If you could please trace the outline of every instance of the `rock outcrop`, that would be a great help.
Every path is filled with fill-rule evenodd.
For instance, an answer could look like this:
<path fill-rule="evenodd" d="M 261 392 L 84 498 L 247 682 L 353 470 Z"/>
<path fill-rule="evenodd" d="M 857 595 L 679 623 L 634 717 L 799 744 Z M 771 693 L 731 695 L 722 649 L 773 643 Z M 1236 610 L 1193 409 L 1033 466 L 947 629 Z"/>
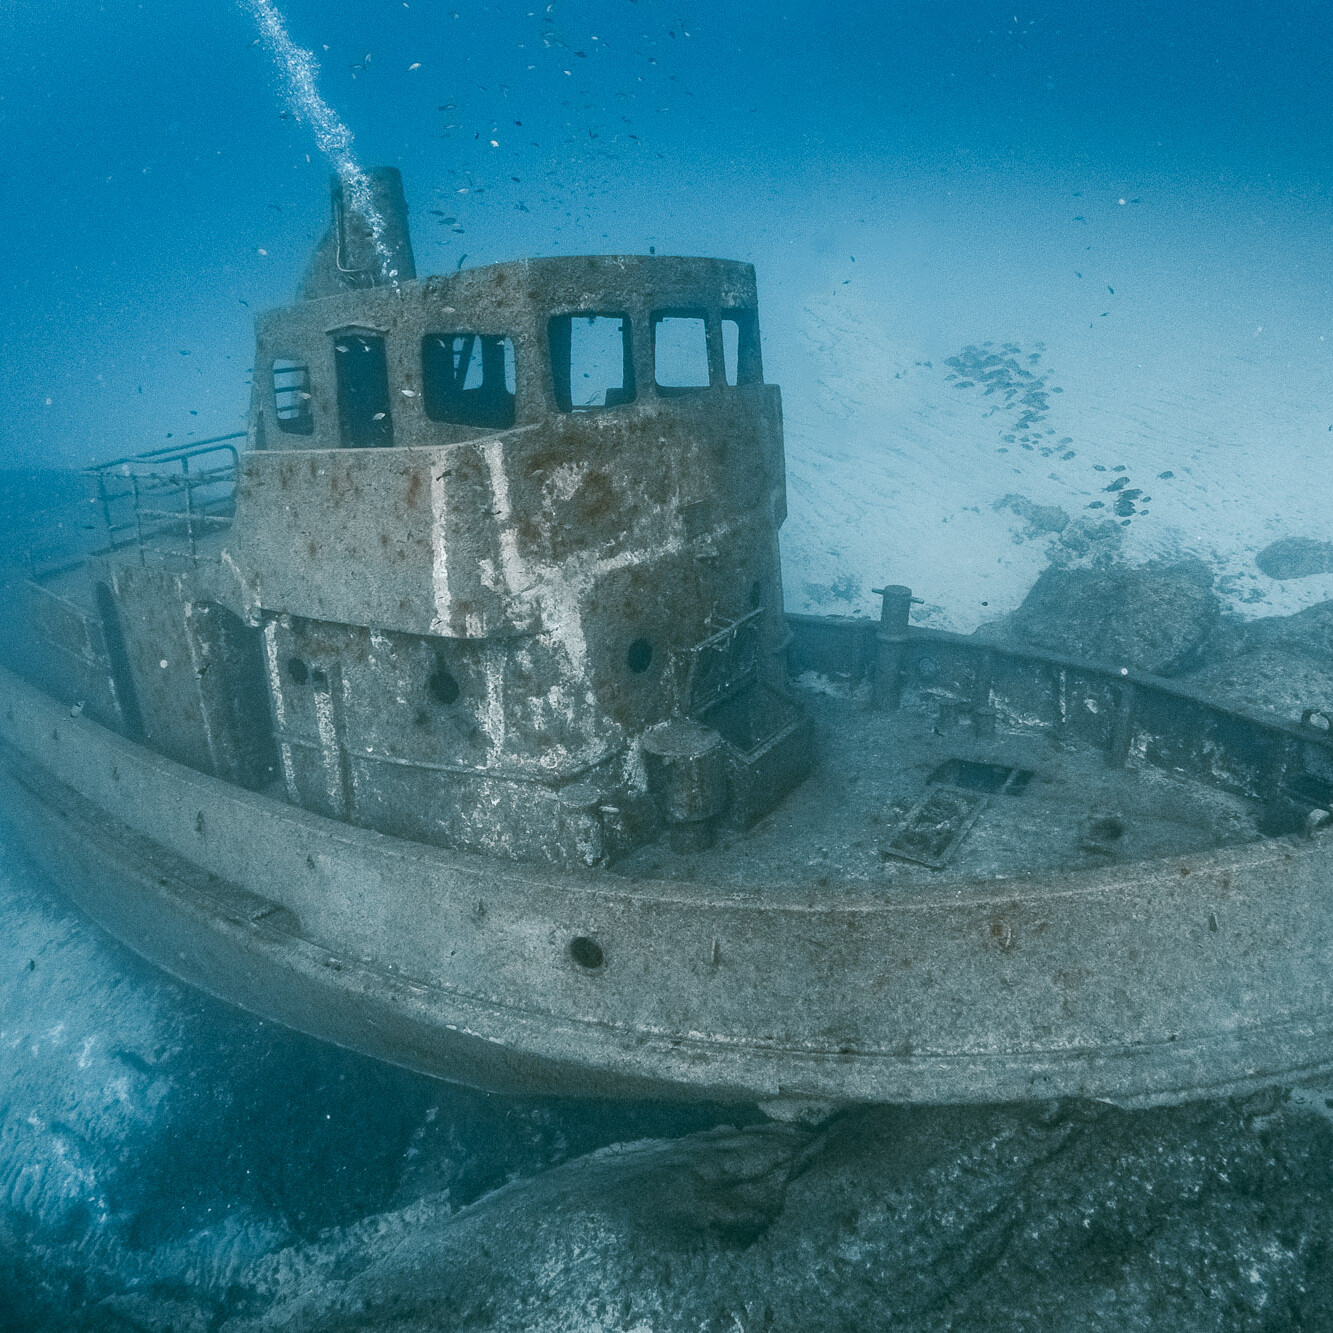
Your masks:
<path fill-rule="evenodd" d="M 1195 664 L 1222 611 L 1209 568 L 1198 560 L 1133 567 L 1047 567 L 1016 612 L 977 631 L 991 637 L 1012 639 L 1071 656 L 1168 675 L 1178 674 Z"/>

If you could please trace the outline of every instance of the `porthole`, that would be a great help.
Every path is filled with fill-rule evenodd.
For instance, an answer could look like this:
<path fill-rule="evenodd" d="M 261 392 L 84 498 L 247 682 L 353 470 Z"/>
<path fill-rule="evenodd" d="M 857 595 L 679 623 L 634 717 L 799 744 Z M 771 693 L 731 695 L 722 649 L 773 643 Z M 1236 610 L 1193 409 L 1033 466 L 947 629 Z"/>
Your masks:
<path fill-rule="evenodd" d="M 443 706 L 451 706 L 458 700 L 461 690 L 456 678 L 442 663 L 437 663 L 427 681 L 427 689 L 433 700 Z"/>
<path fill-rule="evenodd" d="M 571 959 L 579 966 L 587 970 L 596 970 L 604 964 L 604 952 L 596 941 L 586 936 L 576 936 L 570 942 L 568 949 Z"/>
<path fill-rule="evenodd" d="M 647 671 L 653 661 L 654 651 L 652 644 L 646 638 L 638 638 L 629 645 L 626 655 L 626 665 L 633 674 L 642 674 Z"/>
<path fill-rule="evenodd" d="M 302 659 L 293 655 L 288 661 L 286 667 L 288 677 L 295 685 L 302 686 L 308 683 L 310 674 L 308 664 Z"/>
<path fill-rule="evenodd" d="M 1116 815 L 1106 815 L 1092 818 L 1087 829 L 1089 838 L 1100 843 L 1110 843 L 1118 840 L 1124 835 L 1126 828 L 1124 821 Z"/>

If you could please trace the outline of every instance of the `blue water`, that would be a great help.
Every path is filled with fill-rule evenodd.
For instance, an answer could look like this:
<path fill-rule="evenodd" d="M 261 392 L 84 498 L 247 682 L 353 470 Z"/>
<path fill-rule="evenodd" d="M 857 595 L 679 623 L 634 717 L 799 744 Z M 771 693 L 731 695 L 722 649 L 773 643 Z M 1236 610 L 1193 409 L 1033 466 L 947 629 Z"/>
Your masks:
<path fill-rule="evenodd" d="M 1123 515 L 1128 555 L 1199 554 L 1215 563 L 1235 610 L 1289 611 L 1333 596 L 1333 575 L 1282 585 L 1255 572 L 1254 553 L 1280 535 L 1328 540 L 1333 415 L 1333 7 L 1319 3 L 800 3 L 633 0 L 475 5 L 464 0 L 292 0 L 280 8 L 293 41 L 314 56 L 326 108 L 349 132 L 331 159 L 248 5 L 226 0 L 2 0 L 0 159 L 5 235 L 0 283 L 2 521 L 67 485 L 47 472 L 244 426 L 254 313 L 288 301 L 327 218 L 328 172 L 391 163 L 403 171 L 421 273 L 530 255 L 621 251 L 720 255 L 752 261 L 759 271 L 766 377 L 785 386 L 792 515 L 784 541 L 789 601 L 807 609 L 866 610 L 872 585 L 897 576 L 925 594 L 924 618 L 967 629 L 1014 604 L 1052 554 L 1022 504 L 1096 515 L 1120 472 L 1139 498 Z M 163 980 L 62 905 L 34 867 L 0 847 L 0 1325 L 147 1328 L 233 1310 L 228 1283 L 268 1256 L 443 1190 L 455 1207 L 604 1145 L 698 1130 L 738 1113 L 506 1101 L 448 1088 L 277 1031 Z M 1012 346 L 1048 390 L 1050 444 L 1021 453 L 1009 427 L 949 387 L 948 359 L 988 340 Z M 1292 1305 L 1245 1326 L 1298 1327 Z M 145 1305 L 96 1303 L 124 1291 L 146 1291 Z"/>
<path fill-rule="evenodd" d="M 1322 254 L 1333 116 L 1333 11 L 1318 3 L 1184 5 L 782 4 L 623 3 L 474 5 L 433 0 L 287 4 L 290 33 L 322 63 L 322 91 L 353 133 L 362 162 L 398 164 L 408 187 L 421 269 L 440 270 L 528 254 L 616 251 L 714 253 L 754 260 L 763 280 L 769 377 L 787 384 L 801 357 L 798 309 L 813 287 L 861 283 L 893 327 L 953 329 L 976 312 L 964 289 L 981 260 L 1050 286 L 1060 267 L 1059 237 L 1081 248 L 1086 228 L 1070 220 L 1130 191 L 1171 212 L 1168 227 L 1200 237 L 1202 261 L 1225 229 L 1299 217 Z M 290 116 L 280 79 L 245 10 L 228 0 L 198 4 L 9 0 L 0 59 L 0 149 L 9 233 L 0 300 L 8 392 L 0 458 L 87 461 L 123 444 L 218 434 L 242 420 L 252 312 L 287 300 L 326 214 L 325 164 L 308 129 Z M 911 293 L 939 308 L 905 310 L 883 298 Z"/>

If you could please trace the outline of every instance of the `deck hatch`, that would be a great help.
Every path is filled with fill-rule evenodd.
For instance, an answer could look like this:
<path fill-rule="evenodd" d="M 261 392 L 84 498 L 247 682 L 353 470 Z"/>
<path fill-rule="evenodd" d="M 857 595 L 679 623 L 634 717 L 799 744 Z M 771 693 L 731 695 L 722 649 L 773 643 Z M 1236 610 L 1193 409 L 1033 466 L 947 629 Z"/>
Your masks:
<path fill-rule="evenodd" d="M 1034 775 L 1033 770 L 998 764 L 964 760 L 956 757 L 946 760 L 929 775 L 928 784 L 941 785 L 991 794 L 1019 795 L 1026 789 Z"/>
<path fill-rule="evenodd" d="M 884 855 L 921 864 L 933 869 L 941 869 L 945 867 L 988 803 L 989 794 L 943 785 L 931 785 L 897 824 L 888 842 L 882 849 Z"/>

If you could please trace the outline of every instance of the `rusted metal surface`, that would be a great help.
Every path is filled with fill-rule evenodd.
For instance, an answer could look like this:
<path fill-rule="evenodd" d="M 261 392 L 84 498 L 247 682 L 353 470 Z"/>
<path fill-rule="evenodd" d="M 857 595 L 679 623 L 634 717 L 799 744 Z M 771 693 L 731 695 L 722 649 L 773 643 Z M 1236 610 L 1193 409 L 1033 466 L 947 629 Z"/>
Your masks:
<path fill-rule="evenodd" d="M 1333 850 L 1325 839 L 1281 839 L 1134 865 L 878 896 L 834 883 L 764 882 L 745 892 L 702 883 L 625 882 L 602 872 L 543 872 L 377 836 L 197 774 L 60 709 L 7 674 L 0 677 L 0 737 L 33 818 L 34 848 L 99 920 L 173 972 L 266 1015 L 422 1070 L 495 1088 L 630 1095 L 855 1101 L 975 1101 L 1077 1094 L 1133 1103 L 1233 1091 L 1324 1071 L 1333 1065 L 1333 992 L 1326 963 L 1333 945 Z"/>
<path fill-rule="evenodd" d="M 1089 663 L 1028 647 L 913 627 L 897 645 L 903 692 L 911 696 L 928 692 L 957 704 L 966 714 L 988 708 L 1009 724 L 1047 729 L 1071 742 L 1103 749 L 1112 763 L 1130 760 L 1189 775 L 1255 800 L 1269 800 L 1276 791 L 1296 786 L 1307 792 L 1306 807 L 1333 801 L 1333 736 L 1312 715 L 1300 724 L 1223 706 L 1181 683 L 1129 669 Z M 871 677 L 876 625 L 864 619 L 792 616 L 794 636 L 788 650 L 788 665 L 794 673 L 813 670 L 838 676 L 852 684 Z"/>
<path fill-rule="evenodd" d="M 636 738 L 671 717 L 699 717 L 720 700 L 699 694 L 700 644 L 744 645 L 729 663 L 731 694 L 782 695 L 782 594 L 776 531 L 786 513 L 779 391 L 762 383 L 754 338 L 728 380 L 720 320 L 739 311 L 758 328 L 752 268 L 716 260 L 617 257 L 529 261 L 306 301 L 259 320 L 251 450 L 241 471 L 231 558 L 241 578 L 242 614 L 263 628 L 283 780 L 290 800 L 392 833 L 511 855 L 578 860 L 596 845 L 604 857 L 653 834 L 662 822 L 645 789 Z M 430 419 L 423 356 L 427 338 L 458 329 L 514 347 L 514 427 L 498 432 Z M 557 392 L 552 320 L 604 310 L 625 318 L 633 399 L 590 411 L 569 411 Z M 392 447 L 345 449 L 338 398 L 339 352 L 351 328 L 383 341 Z M 805 770 L 796 744 L 768 759 L 758 743 L 791 727 L 788 715 L 738 747 L 733 810 L 753 819 Z M 706 346 L 707 382 L 687 391 L 656 386 L 654 317 L 664 311 L 697 313 Z M 601 791 L 568 830 L 570 803 L 559 790 L 576 779 Z M 274 364 L 303 366 L 299 404 L 272 387 Z M 602 837 L 586 837 L 588 810 L 601 810 Z M 430 680 L 449 681 L 443 706 Z"/>
<path fill-rule="evenodd" d="M 364 234 L 335 216 L 297 304 L 259 318 L 249 451 L 241 458 L 233 499 L 199 447 L 115 461 L 95 473 L 107 539 L 76 593 L 90 631 L 111 615 L 124 641 L 123 660 L 101 668 L 136 717 L 97 705 L 97 716 L 183 763 L 257 787 L 275 781 L 290 802 L 400 837 L 542 861 L 608 860 L 673 823 L 648 790 L 639 737 L 674 718 L 713 728 L 725 759 L 722 803 L 732 823 L 756 819 L 809 768 L 808 728 L 785 693 L 778 529 L 786 511 L 779 390 L 762 382 L 754 275 L 749 265 L 702 259 L 613 257 L 528 261 L 415 282 L 406 250 L 392 282 L 373 279 Z M 512 426 L 502 431 L 443 421 L 431 404 L 428 343 L 453 338 L 467 355 L 508 340 L 513 365 L 492 359 L 485 373 L 513 375 Z M 625 386 L 602 407 L 576 411 L 558 374 L 576 375 L 565 321 L 601 310 L 622 320 Z M 656 321 L 687 315 L 695 322 L 705 371 L 693 387 L 658 385 Z M 363 391 L 341 359 L 369 348 L 386 400 L 352 431 L 347 393 Z M 452 367 L 453 416 L 478 414 L 475 400 L 462 408 L 468 366 Z M 207 646 L 237 616 L 255 633 L 227 632 L 240 654 Z M 399 186 L 385 178 L 387 215 L 401 224 Z M 738 329 L 730 364 L 723 340 L 724 317 Z"/>

